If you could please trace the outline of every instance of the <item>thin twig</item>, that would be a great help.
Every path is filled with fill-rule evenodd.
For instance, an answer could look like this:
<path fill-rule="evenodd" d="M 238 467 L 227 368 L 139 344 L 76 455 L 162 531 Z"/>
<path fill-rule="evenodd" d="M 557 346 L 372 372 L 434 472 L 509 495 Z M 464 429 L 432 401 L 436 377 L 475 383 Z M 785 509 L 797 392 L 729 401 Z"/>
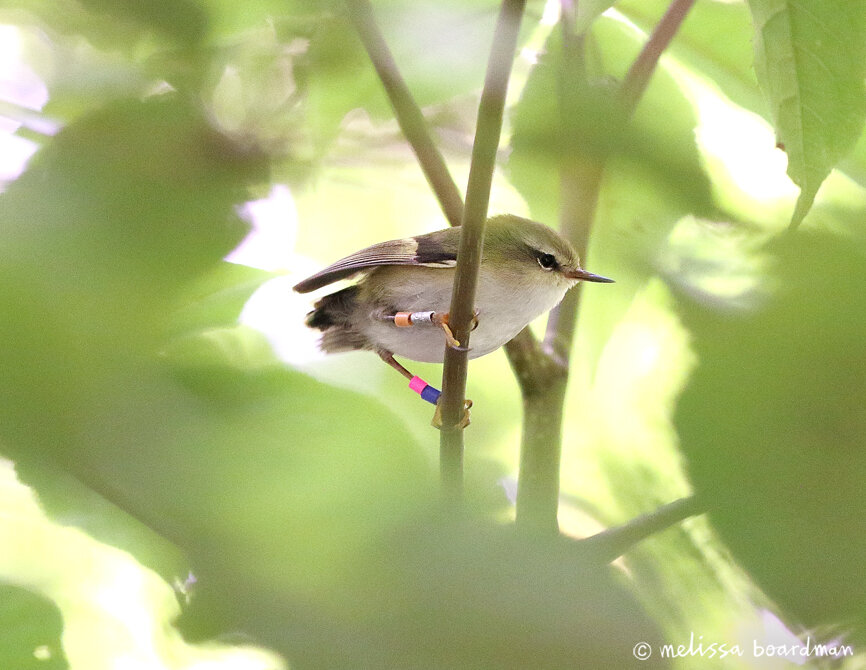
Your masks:
<path fill-rule="evenodd" d="M 670 43 L 696 0 L 673 0 L 667 11 L 659 22 L 625 77 L 619 91 L 619 98 L 627 114 L 631 114 L 640 100 L 663 53 Z"/>
<path fill-rule="evenodd" d="M 483 235 L 486 221 L 497 150 L 499 145 L 508 81 L 513 66 L 519 29 L 526 0 L 503 0 L 496 26 L 479 108 L 458 251 L 458 260 L 449 314 L 449 322 L 456 338 L 465 346 L 469 344 L 470 324 L 474 314 L 474 302 L 481 256 Z M 443 391 L 440 400 L 442 427 L 440 439 L 440 459 L 444 487 L 452 498 L 458 496 L 462 486 L 463 429 L 459 426 L 464 410 L 468 357 L 466 352 L 447 347 L 443 375 Z"/>
<path fill-rule="evenodd" d="M 705 513 L 708 508 L 695 496 L 689 496 L 664 505 L 653 512 L 637 517 L 622 525 L 608 529 L 590 537 L 580 540 L 581 544 L 595 557 L 604 562 L 611 562 L 626 552 L 639 542 L 656 533 L 680 522 L 687 518 Z"/>
<path fill-rule="evenodd" d="M 458 188 L 450 174 L 443 158 L 430 133 L 422 112 L 412 96 L 398 69 L 391 52 L 376 22 L 370 0 L 346 0 L 350 17 L 383 85 L 401 129 L 414 151 L 421 167 L 450 225 L 459 226 L 463 215 L 463 202 Z"/>

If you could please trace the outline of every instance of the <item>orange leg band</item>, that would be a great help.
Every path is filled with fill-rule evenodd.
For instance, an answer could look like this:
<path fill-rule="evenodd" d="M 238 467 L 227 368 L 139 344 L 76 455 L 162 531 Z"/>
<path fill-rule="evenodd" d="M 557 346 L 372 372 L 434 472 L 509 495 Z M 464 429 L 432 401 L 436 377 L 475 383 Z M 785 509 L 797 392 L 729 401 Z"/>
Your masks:
<path fill-rule="evenodd" d="M 412 326 L 411 313 L 409 312 L 397 312 L 394 316 L 394 322 L 395 326 L 402 327 L 408 327 Z"/>

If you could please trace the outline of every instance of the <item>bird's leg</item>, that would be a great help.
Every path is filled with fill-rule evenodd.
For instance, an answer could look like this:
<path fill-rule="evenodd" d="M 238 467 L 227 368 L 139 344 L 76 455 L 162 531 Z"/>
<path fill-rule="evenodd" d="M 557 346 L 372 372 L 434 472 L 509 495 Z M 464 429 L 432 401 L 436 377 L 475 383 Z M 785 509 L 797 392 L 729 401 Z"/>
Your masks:
<path fill-rule="evenodd" d="M 377 353 L 383 361 L 396 370 L 407 379 L 412 380 L 415 376 L 398 362 L 394 358 L 392 353 L 387 351 L 378 351 Z"/>
<path fill-rule="evenodd" d="M 436 389 L 414 375 L 401 364 L 395 360 L 391 352 L 381 350 L 377 352 L 382 360 L 397 371 L 406 378 L 410 380 L 410 388 L 418 393 L 424 399 L 435 404 L 436 408 L 431 424 L 438 429 L 442 428 L 441 409 L 439 403 L 440 392 Z M 458 425 L 463 429 L 470 424 L 470 413 L 469 411 L 473 404 L 471 400 L 465 399 L 464 415 Z"/>

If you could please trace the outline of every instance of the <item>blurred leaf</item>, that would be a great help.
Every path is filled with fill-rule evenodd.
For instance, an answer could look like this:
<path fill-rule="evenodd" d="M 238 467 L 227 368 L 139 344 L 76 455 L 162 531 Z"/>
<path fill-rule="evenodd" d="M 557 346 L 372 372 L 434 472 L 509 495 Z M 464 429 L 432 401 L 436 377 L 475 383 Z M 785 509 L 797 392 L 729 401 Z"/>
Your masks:
<path fill-rule="evenodd" d="M 53 468 L 66 473 L 186 551 L 196 566 L 231 560 L 238 574 L 222 576 L 234 583 L 246 578 L 261 580 L 327 609 L 343 601 L 344 593 L 335 587 L 352 571 L 360 551 L 431 499 L 431 469 L 398 418 L 376 400 L 330 387 L 278 367 L 231 369 L 232 356 L 211 356 L 201 343 L 173 356 L 159 356 L 161 349 L 184 344 L 164 340 L 175 306 L 209 289 L 233 284 L 241 293 L 250 274 L 241 268 L 219 278 L 220 260 L 243 233 L 233 214 L 258 161 L 235 155 L 180 102 L 165 100 L 118 105 L 66 128 L 2 197 L 3 245 L 0 266 L 4 289 L 0 303 L 0 389 L 3 445 L 30 474 Z M 50 480 L 27 476 L 53 498 Z"/>
<path fill-rule="evenodd" d="M 34 17 L 41 23 L 62 34 L 82 36 L 95 46 L 110 51 L 121 50 L 131 54 L 151 38 L 165 39 L 169 45 L 182 48 L 196 46 L 206 34 L 208 18 L 200 4 L 193 0 L 153 0 L 146 2 L 136 2 L 132 0 L 3 0 L 0 11 L 15 16 L 20 22 L 22 14 Z"/>
<path fill-rule="evenodd" d="M 270 344 L 262 333 L 245 325 L 237 325 L 230 327 L 217 327 L 189 333 L 173 338 L 166 346 L 161 353 L 175 364 L 181 366 L 223 366 L 240 370 L 254 370 L 276 366 L 278 361 Z"/>
<path fill-rule="evenodd" d="M 32 592 L 16 586 L 0 583 L 0 667 L 18 670 L 64 670 L 69 667 L 63 651 L 61 636 L 63 632 L 63 623 L 60 612 L 52 602 Z"/>
<path fill-rule="evenodd" d="M 317 24 L 310 40 L 310 46 L 300 64 L 303 79 L 306 85 L 310 113 L 309 118 L 311 129 L 318 145 L 323 148 L 335 138 L 339 125 L 347 113 L 353 109 L 362 108 L 379 118 L 389 113 L 388 103 L 372 65 L 353 27 L 344 16 L 332 16 Z"/>
<path fill-rule="evenodd" d="M 760 301 L 748 310 L 720 309 L 717 303 L 681 297 L 683 316 L 692 333 L 699 364 L 682 395 L 675 420 L 693 483 L 712 509 L 711 518 L 739 561 L 748 569 L 767 594 L 808 627 L 839 623 L 855 625 L 861 640 L 866 632 L 866 582 L 862 568 L 866 553 L 866 524 L 864 520 L 866 464 L 862 441 L 865 430 L 866 367 L 866 303 L 861 288 L 866 280 L 866 245 L 863 238 L 799 233 L 776 243 L 764 250 L 773 265 Z"/>
<path fill-rule="evenodd" d="M 215 38 L 219 41 L 227 40 L 232 42 L 247 31 L 260 29 L 269 24 L 274 24 L 277 29 L 287 42 L 306 31 L 314 23 L 325 19 L 333 13 L 334 4 L 333 0 L 251 0 L 241 3 L 230 0 L 199 0 L 208 11 L 211 19 L 210 27 Z"/>
<path fill-rule="evenodd" d="M 255 629 L 267 643 L 289 655 L 298 667 L 356 668 L 498 668 L 637 667 L 631 649 L 642 639 L 656 647 L 660 636 L 614 570 L 594 563 L 575 544 L 556 538 L 533 538 L 516 535 L 513 528 L 497 528 L 480 524 L 444 522 L 440 515 L 417 515 L 388 536 L 369 543 L 354 556 L 354 569 L 338 586 L 341 598 L 327 609 L 305 600 L 296 591 L 274 586 L 274 580 L 258 581 L 219 555 L 207 563 L 192 608 L 182 624 L 188 635 L 212 634 L 215 630 Z M 657 655 L 639 667 L 667 667 L 667 662 Z M 240 579 L 223 579 L 224 570 Z"/>
<path fill-rule="evenodd" d="M 200 4 L 194 0 L 152 0 L 142 3 L 135 0 L 79 0 L 84 8 L 98 15 L 105 14 L 111 17 L 115 23 L 119 20 L 133 22 L 151 31 L 168 36 L 182 45 L 191 46 L 198 42 L 204 37 L 207 24 L 207 17 Z"/>
<path fill-rule="evenodd" d="M 616 0 L 586 0 L 577 4 L 577 12 L 576 21 L 574 29 L 577 34 L 585 32 L 592 24 L 594 20 L 610 7 L 617 3 Z"/>
<path fill-rule="evenodd" d="M 172 323 L 174 333 L 180 333 L 218 327 L 225 327 L 237 324 L 240 313 L 247 300 L 263 283 L 275 276 L 272 272 L 230 262 L 222 262 L 209 273 L 203 275 L 185 290 Z"/>
<path fill-rule="evenodd" d="M 66 466 L 93 482 L 110 481 L 113 499 L 127 509 L 135 509 L 153 527 L 190 552 L 194 571 L 214 560 L 238 558 L 237 569 L 307 593 L 310 598 L 329 601 L 340 596 L 328 588 L 355 559 L 356 550 L 410 512 L 417 494 L 428 486 L 429 470 L 398 420 L 375 401 L 315 382 L 303 376 L 279 369 L 240 372 L 197 360 L 173 371 L 152 365 L 138 369 L 135 374 L 114 379 L 78 428 L 86 433 L 66 447 L 76 453 L 76 462 Z"/>
<path fill-rule="evenodd" d="M 788 175 L 802 189 L 791 222 L 795 227 L 808 212 L 822 182 L 839 160 L 851 150 L 862 131 L 866 114 L 866 42 L 862 39 L 866 30 L 866 3 L 862 0 L 840 3 L 828 3 L 821 0 L 748 0 L 755 26 L 755 67 L 758 79 L 771 108 L 779 144 L 788 154 Z"/>
<path fill-rule="evenodd" d="M 188 573 L 189 561 L 179 546 L 171 543 L 156 530 L 142 522 L 143 516 L 133 509 L 124 509 L 111 499 L 111 489 L 90 486 L 82 481 L 73 469 L 58 465 L 58 459 L 47 457 L 40 453 L 38 458 L 21 458 L 15 466 L 18 476 L 37 492 L 40 512 L 50 516 L 51 520 L 60 526 L 70 526 L 81 529 L 91 537 L 134 555 L 139 562 L 156 572 L 168 583 Z M 84 551 L 77 545 L 70 547 L 70 562 L 73 555 L 80 561 Z M 53 593 L 62 592 L 63 586 L 59 583 L 52 583 Z M 26 518 L 30 529 L 37 522 L 32 518 Z M 75 580 L 76 572 L 71 563 L 69 570 Z M 7 498 L 6 505 L 12 502 L 11 509 L 21 509 Z M 42 446 L 33 444 L 34 452 Z M 18 518 L 18 523 L 24 523 L 24 519 Z"/>
<path fill-rule="evenodd" d="M 681 89 L 663 67 L 656 72 L 643 99 L 628 123 L 616 98 L 616 86 L 607 76 L 622 77 L 642 46 L 637 35 L 621 23 L 602 16 L 595 22 L 586 48 L 588 75 L 592 81 L 573 93 L 572 115 L 577 138 L 565 143 L 559 106 L 561 51 L 559 30 L 553 30 L 540 63 L 533 69 L 514 114 L 513 148 L 507 167 L 509 178 L 526 200 L 535 219 L 551 222 L 559 219 L 561 154 L 569 144 L 579 153 L 568 157 L 589 166 L 604 162 L 605 168 L 586 267 L 617 280 L 617 285 L 600 291 L 588 286 L 583 289 L 581 323 L 591 324 L 580 346 L 590 362 L 596 359 L 609 335 L 648 276 L 655 273 L 654 261 L 675 222 L 689 212 L 714 210 L 709 185 L 694 142 L 695 114 Z"/>
<path fill-rule="evenodd" d="M 4 237 L 0 258 L 0 323 L 0 366 L 5 371 L 0 386 L 3 448 L 32 465 L 30 476 L 62 491 L 68 484 L 39 474 L 59 467 L 112 500 L 110 483 L 92 481 L 93 471 L 72 469 L 78 458 L 70 435 L 83 429 L 80 423 L 98 405 L 120 375 L 132 375 L 144 355 L 153 355 L 163 338 L 179 293 L 192 279 L 213 269 L 243 235 L 243 226 L 234 214 L 234 205 L 245 199 L 246 184 L 260 170 L 260 158 L 239 154 L 185 105 L 170 97 L 145 102 L 121 102 L 67 127 L 34 158 L 31 168 L 0 197 L 0 228 Z M 82 502 L 88 508 L 87 497 L 59 501 L 57 510 Z"/>
<path fill-rule="evenodd" d="M 866 132 L 860 134 L 858 141 L 850 155 L 842 161 L 839 168 L 843 171 L 861 187 L 866 189 Z"/>
<path fill-rule="evenodd" d="M 461 97 L 481 89 L 499 3 L 495 0 L 447 1 L 426 0 L 409 3 L 391 0 L 377 0 L 373 3 L 376 21 L 415 100 L 423 108 L 448 105 Z M 308 57 L 310 120 L 321 142 L 328 143 L 333 139 L 339 124 L 350 111 L 362 108 L 375 119 L 391 118 L 392 110 L 379 80 L 351 22 L 342 14 L 319 22 L 311 36 Z M 520 44 L 528 38 L 528 31 L 522 31 Z M 437 120 L 428 112 L 431 124 Z"/>
<path fill-rule="evenodd" d="M 573 120 L 581 159 L 587 163 L 604 161 L 610 158 L 622 159 L 652 184 L 677 200 L 680 211 L 712 210 L 708 179 L 702 169 L 694 139 L 695 120 L 689 103 L 673 80 L 662 71 L 658 72 L 631 121 L 627 122 L 616 98 L 616 87 L 608 77 L 624 75 L 629 63 L 629 52 L 636 54 L 640 46 L 634 34 L 617 22 L 602 18 L 594 23 L 592 46 L 586 50 L 592 55 L 590 81 L 572 94 L 576 103 Z M 559 100 L 561 60 L 561 41 L 559 31 L 554 30 L 546 45 L 542 59 L 533 69 L 514 114 L 513 151 L 509 159 L 509 177 L 534 209 L 543 211 L 548 219 L 555 216 L 559 186 L 558 171 L 563 142 Z M 673 221 L 659 222 L 665 230 Z"/>

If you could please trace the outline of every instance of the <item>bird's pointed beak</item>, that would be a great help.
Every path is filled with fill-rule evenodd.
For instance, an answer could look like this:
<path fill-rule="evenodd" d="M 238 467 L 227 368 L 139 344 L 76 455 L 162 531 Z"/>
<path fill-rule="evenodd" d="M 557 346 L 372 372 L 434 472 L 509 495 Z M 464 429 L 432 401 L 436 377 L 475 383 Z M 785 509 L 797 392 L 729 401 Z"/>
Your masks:
<path fill-rule="evenodd" d="M 614 280 L 600 275 L 595 274 L 579 268 L 575 269 L 568 269 L 563 272 L 564 276 L 570 279 L 575 279 L 583 281 L 602 283 L 614 283 Z"/>

